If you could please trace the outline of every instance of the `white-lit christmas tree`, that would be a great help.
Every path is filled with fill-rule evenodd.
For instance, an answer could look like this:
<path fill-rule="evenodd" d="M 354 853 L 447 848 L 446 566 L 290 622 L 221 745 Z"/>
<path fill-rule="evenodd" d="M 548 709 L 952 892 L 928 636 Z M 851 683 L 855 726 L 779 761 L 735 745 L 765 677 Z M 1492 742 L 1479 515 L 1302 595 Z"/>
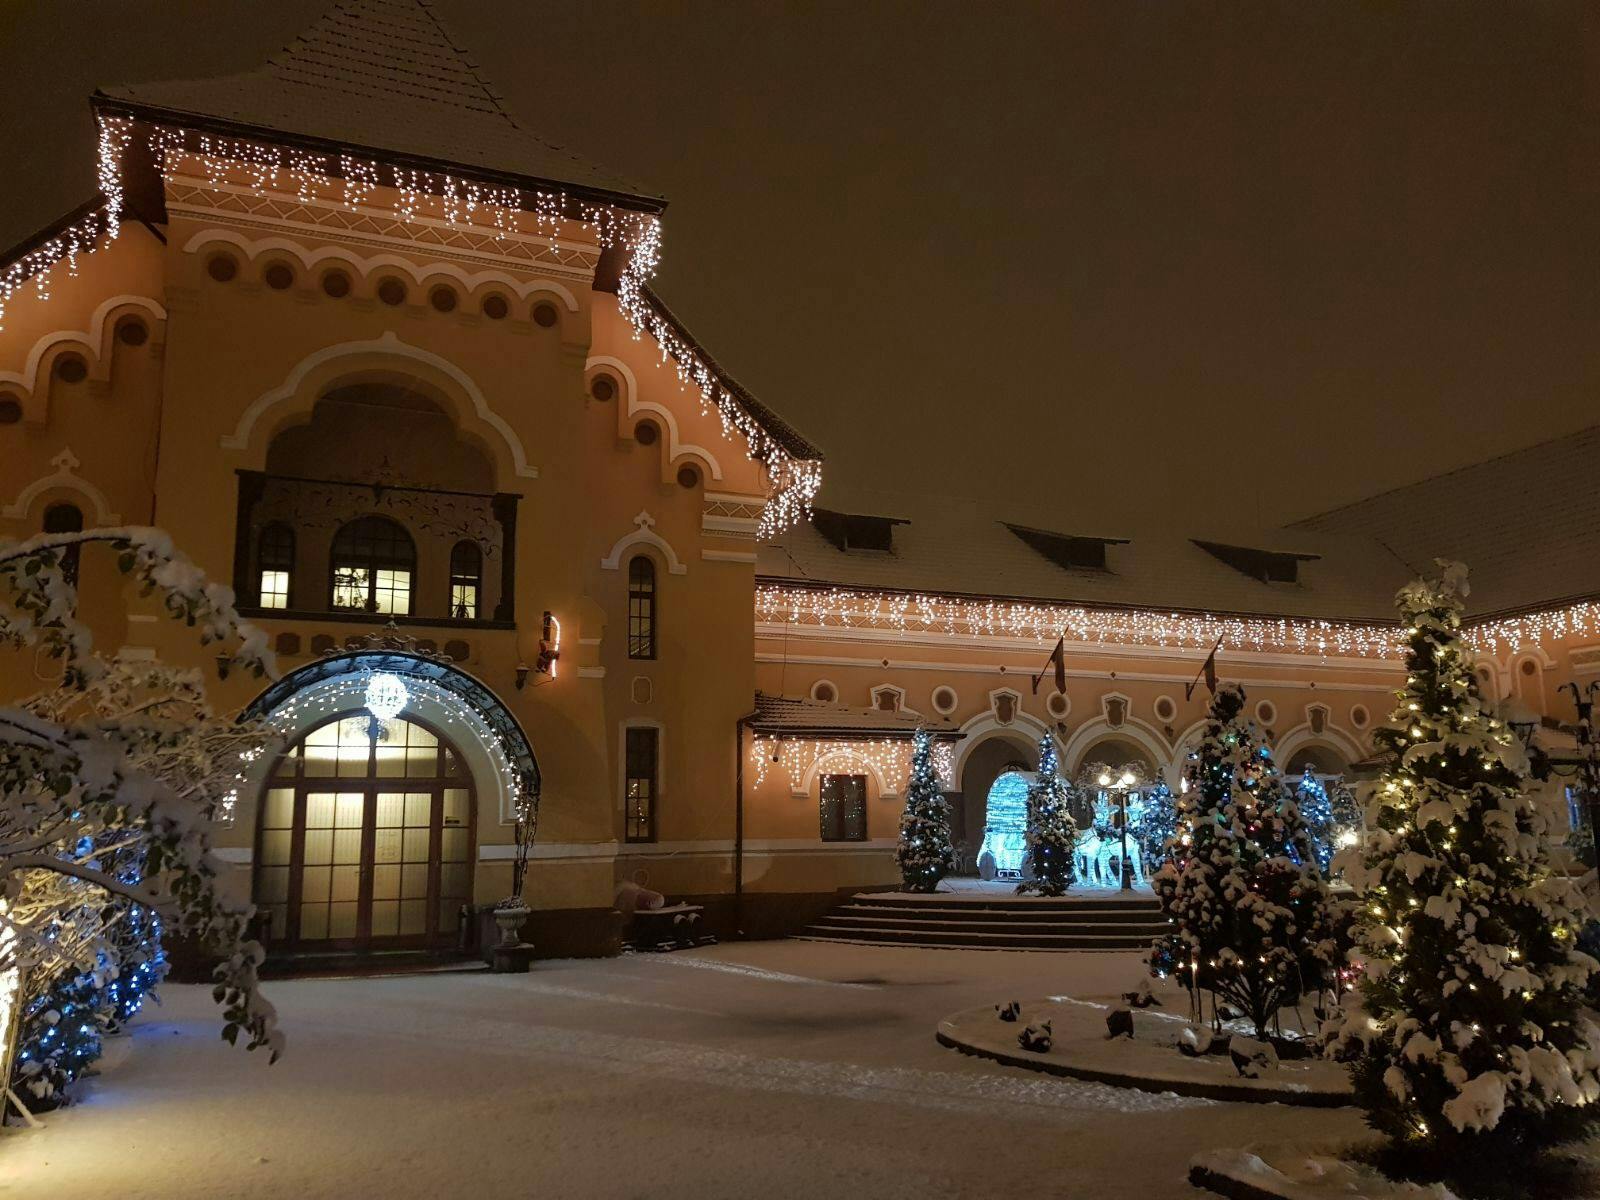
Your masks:
<path fill-rule="evenodd" d="M 1243 715 L 1245 696 L 1238 684 L 1223 684 L 1214 695 L 1202 739 L 1187 768 L 1188 788 L 1179 801 L 1179 845 L 1153 880 L 1164 914 L 1173 922 L 1174 932 L 1152 947 L 1152 967 L 1172 970 L 1186 987 L 1224 999 L 1250 1019 L 1258 1036 L 1267 1036 L 1278 1011 L 1315 987 L 1321 978 L 1328 918 L 1327 894 L 1291 793 L 1283 783 L 1259 727 Z"/>
<path fill-rule="evenodd" d="M 1065 894 L 1073 879 L 1073 859 L 1077 828 L 1069 809 L 1073 799 L 1070 786 L 1058 773 L 1058 761 L 1053 738 L 1047 733 L 1040 741 L 1038 775 L 1028 791 L 1027 808 L 1026 854 L 1031 876 L 1018 886 L 1018 893 L 1031 892 L 1046 896 L 1060 896 Z"/>
<path fill-rule="evenodd" d="M 896 856 L 905 889 L 912 892 L 932 892 L 943 877 L 953 868 L 954 858 L 947 805 L 932 759 L 931 739 L 925 730 L 918 729 L 914 735 L 912 759 Z"/>
<path fill-rule="evenodd" d="M 1550 851 L 1561 827 L 1547 805 L 1526 791 L 1526 758 L 1520 746 L 1479 695 L 1459 628 L 1468 585 L 1464 566 L 1440 561 L 1438 575 L 1406 585 L 1396 598 L 1407 644 L 1407 680 L 1390 725 L 1374 738 L 1393 758 L 1369 808 L 1367 845 L 1339 856 L 1334 863 L 1361 895 L 1357 954 L 1365 970 L 1360 989 L 1348 995 L 1331 1042 L 1353 1059 L 1355 1091 L 1373 1126 L 1388 1135 L 1397 1158 L 1438 1178 L 1513 1178 L 1539 1164 L 1544 1148 L 1587 1135 L 1600 1126 L 1600 1033 L 1581 1007 L 1581 990 L 1598 964 L 1574 946 L 1591 905 L 1573 879 L 1555 868 Z"/>

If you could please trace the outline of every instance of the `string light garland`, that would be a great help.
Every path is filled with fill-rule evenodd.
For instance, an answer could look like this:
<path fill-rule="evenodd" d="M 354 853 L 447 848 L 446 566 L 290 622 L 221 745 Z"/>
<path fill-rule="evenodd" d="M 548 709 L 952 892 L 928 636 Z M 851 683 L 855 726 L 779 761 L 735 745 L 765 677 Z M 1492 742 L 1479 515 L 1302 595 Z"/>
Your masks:
<path fill-rule="evenodd" d="M 408 224 L 480 231 L 497 240 L 530 232 L 548 239 L 559 262 L 562 237 L 576 224 L 578 236 L 624 256 L 615 294 L 637 340 L 649 335 L 682 384 L 696 391 L 702 413 L 716 412 L 725 436 L 743 439 L 748 457 L 763 464 L 769 480 L 769 499 L 758 521 L 758 536 L 769 537 L 806 518 L 821 481 L 821 462 L 794 456 L 756 418 L 709 360 L 684 337 L 646 286 L 661 262 L 660 216 L 584 199 L 559 190 L 526 190 L 486 184 L 441 172 L 397 168 L 349 154 L 327 155 L 156 125 L 149 132 L 149 150 L 164 180 L 195 171 L 210 187 L 241 186 L 255 193 L 293 195 L 300 204 L 331 203 L 356 212 L 388 216 Z M 134 133 L 129 118 L 100 113 L 97 176 L 104 202 L 0 271 L 0 329 L 11 296 L 29 280 L 46 299 L 53 270 L 64 261 L 75 276 L 78 259 L 117 238 L 125 202 L 122 163 Z M 568 245 L 568 256 L 580 254 L 580 246 Z M 386 170 L 394 183 L 383 191 Z"/>
<path fill-rule="evenodd" d="M 1207 648 L 1221 640 L 1224 648 L 1241 651 L 1389 658 L 1399 658 L 1402 633 L 1396 626 L 1298 618 L 1190 613 L 1134 608 L 1102 608 L 1044 603 L 763 583 L 756 588 L 757 623 L 888 630 L 903 633 L 932 633 L 958 637 L 1004 637 L 1046 642 L 1062 636 L 1075 643 Z"/>
<path fill-rule="evenodd" d="M 903 738 L 836 740 L 784 737 L 757 734 L 752 737 L 750 752 L 757 788 L 763 785 L 771 767 L 775 766 L 787 773 L 791 792 L 801 792 L 812 772 L 825 767 L 836 768 L 838 773 L 875 772 L 885 790 L 898 791 L 900 784 L 909 776 L 913 748 L 910 740 Z M 954 752 L 952 742 L 938 741 L 932 744 L 932 762 L 941 781 L 948 787 L 953 779 Z"/>

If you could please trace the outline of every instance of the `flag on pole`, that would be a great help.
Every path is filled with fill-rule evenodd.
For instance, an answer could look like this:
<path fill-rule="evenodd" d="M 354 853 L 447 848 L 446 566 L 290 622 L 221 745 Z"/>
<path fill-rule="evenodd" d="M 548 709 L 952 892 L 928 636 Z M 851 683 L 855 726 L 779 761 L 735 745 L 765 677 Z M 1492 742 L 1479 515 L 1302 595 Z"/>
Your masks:
<path fill-rule="evenodd" d="M 1054 669 L 1056 688 L 1058 692 L 1064 693 L 1066 689 L 1066 683 L 1064 653 L 1064 635 L 1062 635 L 1043 669 L 1039 673 L 1032 677 L 1032 694 L 1037 694 L 1039 684 L 1047 669 L 1053 665 Z"/>
<path fill-rule="evenodd" d="M 1220 636 L 1217 642 L 1204 662 L 1200 672 L 1185 688 L 1185 696 L 1186 702 L 1190 699 L 1202 676 L 1209 690 L 1215 695 L 1217 685 L 1216 662 L 1216 654 L 1222 643 Z"/>

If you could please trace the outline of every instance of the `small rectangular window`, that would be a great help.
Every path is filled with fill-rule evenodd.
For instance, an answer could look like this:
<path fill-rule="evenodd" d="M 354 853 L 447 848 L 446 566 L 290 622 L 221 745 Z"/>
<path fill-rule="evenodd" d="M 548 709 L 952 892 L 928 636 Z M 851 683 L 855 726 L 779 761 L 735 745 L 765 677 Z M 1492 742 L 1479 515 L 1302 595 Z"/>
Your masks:
<path fill-rule="evenodd" d="M 821 841 L 863 841 L 867 840 L 866 779 L 865 775 L 822 775 L 820 785 L 820 809 Z"/>
<path fill-rule="evenodd" d="M 653 727 L 630 727 L 625 730 L 625 777 L 626 841 L 631 842 L 652 842 L 656 840 L 656 802 L 658 794 L 659 730 Z"/>
<path fill-rule="evenodd" d="M 375 573 L 372 595 L 378 613 L 406 615 L 410 613 L 411 574 L 410 570 L 383 569 L 379 568 Z"/>
<path fill-rule="evenodd" d="M 289 579 L 289 572 L 281 570 L 263 570 L 260 575 L 259 598 L 259 607 L 271 609 L 283 609 L 288 607 Z"/>
<path fill-rule="evenodd" d="M 630 561 L 629 572 L 628 613 L 628 656 L 632 659 L 656 659 L 656 580 L 654 564 L 648 557 L 639 556 Z"/>
<path fill-rule="evenodd" d="M 366 610 L 370 584 L 370 571 L 363 567 L 339 567 L 334 569 L 333 606 L 337 609 L 350 609 L 361 611 Z"/>
<path fill-rule="evenodd" d="M 476 582 L 462 582 L 452 581 L 450 603 L 451 616 L 458 619 L 476 619 L 478 615 L 478 586 Z"/>

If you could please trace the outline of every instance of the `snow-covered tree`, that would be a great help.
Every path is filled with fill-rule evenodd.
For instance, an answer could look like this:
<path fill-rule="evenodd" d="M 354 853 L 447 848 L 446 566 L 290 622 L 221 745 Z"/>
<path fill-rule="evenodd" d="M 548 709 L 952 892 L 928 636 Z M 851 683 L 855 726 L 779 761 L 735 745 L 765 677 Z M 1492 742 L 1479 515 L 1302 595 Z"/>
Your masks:
<path fill-rule="evenodd" d="M 1078 829 L 1070 810 L 1073 799 L 1070 785 L 1060 777 L 1054 740 L 1048 732 L 1040 739 L 1038 776 L 1029 788 L 1026 848 L 1029 876 L 1018 887 L 1018 893 L 1034 892 L 1046 896 L 1064 896 L 1072 882 L 1074 847 Z"/>
<path fill-rule="evenodd" d="M 954 855 L 946 801 L 933 763 L 931 738 L 925 730 L 919 729 L 914 734 L 912 758 L 896 856 L 906 891 L 931 893 L 954 866 Z"/>
<path fill-rule="evenodd" d="M 262 674 L 270 668 L 264 635 L 240 622 L 230 589 L 210 582 L 157 529 L 122 528 L 47 535 L 0 545 L 0 643 L 56 659 L 60 674 L 55 687 L 0 710 L 0 979 L 93 976 L 97 988 L 115 981 L 125 964 L 118 940 L 120 917 L 134 904 L 157 915 L 169 931 L 194 937 L 219 956 L 214 993 L 224 1012 L 223 1037 L 277 1054 L 283 1045 L 273 1010 L 256 987 L 262 947 L 244 937 L 253 908 L 224 898 L 209 843 L 210 820 L 249 757 L 263 744 L 259 732 L 215 717 L 205 707 L 198 676 L 148 663 L 128 664 L 95 653 L 89 628 L 76 617 L 76 592 L 60 565 L 67 552 L 78 548 L 109 547 L 119 567 L 173 616 L 198 629 L 201 643 L 221 643 L 220 671 L 234 665 Z"/>
<path fill-rule="evenodd" d="M 1154 877 L 1155 890 L 1174 931 L 1152 948 L 1152 967 L 1170 963 L 1181 983 L 1227 1001 L 1251 1021 L 1258 1036 L 1266 1036 L 1279 1009 L 1320 985 L 1326 953 L 1327 893 L 1290 790 L 1284 786 L 1260 729 L 1243 714 L 1245 695 L 1237 684 L 1225 684 L 1215 692 L 1201 741 L 1187 766 L 1188 789 L 1180 799 L 1178 824 L 1181 831 L 1171 859 Z"/>
<path fill-rule="evenodd" d="M 1177 806 L 1174 797 L 1164 780 L 1159 780 L 1144 793 L 1140 821 L 1137 829 L 1139 844 L 1147 862 L 1159 865 L 1169 860 L 1171 847 L 1179 835 Z"/>
<path fill-rule="evenodd" d="M 1598 964 L 1575 946 L 1591 903 L 1551 857 L 1559 816 L 1526 790 L 1527 756 L 1480 695 L 1459 630 L 1468 586 L 1465 566 L 1440 560 L 1438 575 L 1408 584 L 1396 598 L 1407 641 L 1407 680 L 1389 725 L 1375 739 L 1393 758 L 1367 812 L 1367 845 L 1340 855 L 1335 862 L 1362 897 L 1356 957 L 1365 970 L 1360 989 L 1349 994 L 1330 1039 L 1336 1051 L 1354 1057 L 1353 1081 L 1370 1123 L 1391 1138 L 1397 1151 L 1441 1177 L 1530 1168 L 1543 1148 L 1585 1135 L 1600 1123 L 1600 1033 L 1580 1005 L 1581 991 Z"/>

